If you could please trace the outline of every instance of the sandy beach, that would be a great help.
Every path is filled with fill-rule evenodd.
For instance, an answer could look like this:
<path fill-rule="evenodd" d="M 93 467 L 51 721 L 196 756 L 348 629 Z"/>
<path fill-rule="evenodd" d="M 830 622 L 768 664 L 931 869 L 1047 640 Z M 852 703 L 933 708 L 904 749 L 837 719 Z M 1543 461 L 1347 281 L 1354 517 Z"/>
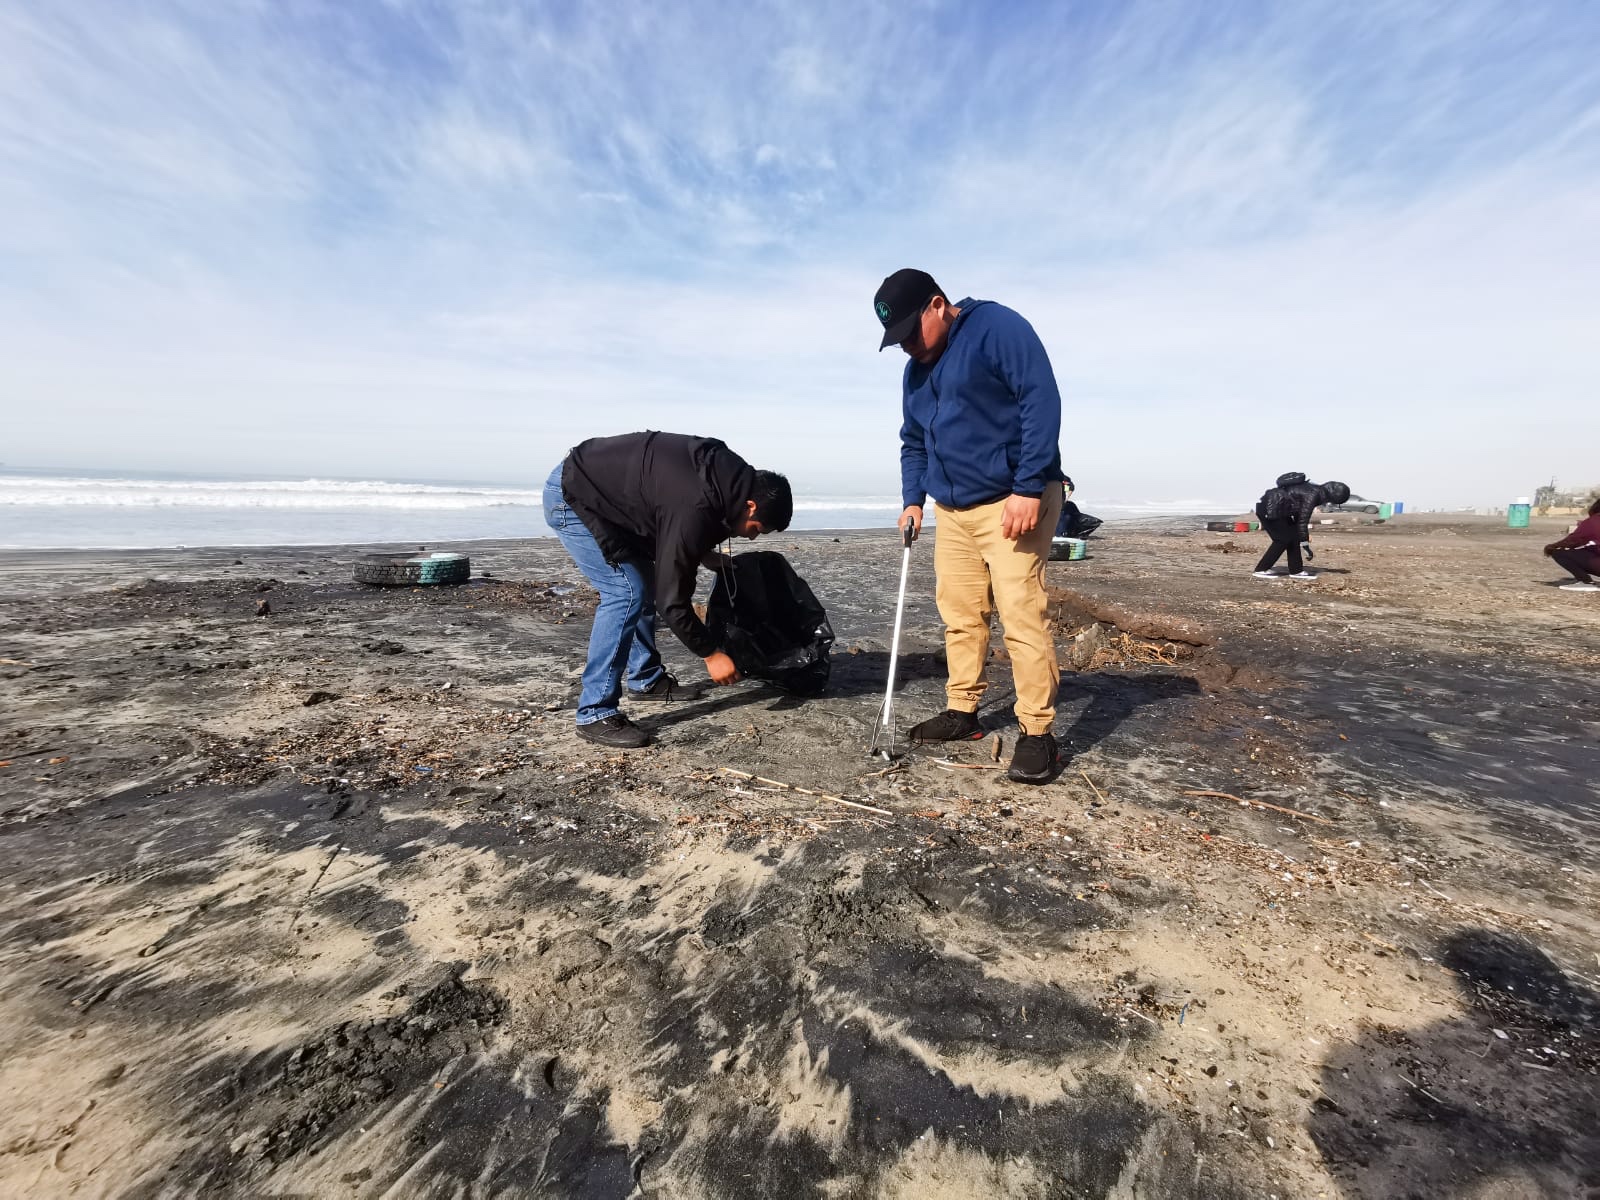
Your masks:
<path fill-rule="evenodd" d="M 370 589 L 350 581 L 356 547 L 0 554 L 0 1194 L 20 1196 L 1149 1197 L 1572 1197 L 1600 1187 L 1600 815 L 1593 680 L 1600 669 L 1600 596 L 1563 592 L 1538 547 L 1566 529 L 1554 520 L 1517 532 L 1490 518 L 1412 515 L 1318 529 L 1315 583 L 1251 579 L 1261 535 L 1207 533 L 1181 520 L 1104 531 L 1085 561 L 1049 565 L 1064 674 L 1057 730 L 1067 757 L 1059 779 L 1040 789 L 1008 784 L 992 740 L 914 751 L 893 769 L 864 755 L 884 682 L 900 557 L 894 531 L 772 536 L 828 607 L 838 638 L 829 692 L 804 701 L 751 682 L 640 716 L 659 744 L 607 757 L 571 732 L 592 595 L 554 539 L 470 544 L 474 581 L 443 589 Z M 927 542 L 915 549 L 897 704 L 906 724 L 943 706 L 941 639 Z M 998 652 L 983 721 L 1011 752 L 1009 674 Z M 694 679 L 700 664 L 664 637 L 669 666 Z"/>

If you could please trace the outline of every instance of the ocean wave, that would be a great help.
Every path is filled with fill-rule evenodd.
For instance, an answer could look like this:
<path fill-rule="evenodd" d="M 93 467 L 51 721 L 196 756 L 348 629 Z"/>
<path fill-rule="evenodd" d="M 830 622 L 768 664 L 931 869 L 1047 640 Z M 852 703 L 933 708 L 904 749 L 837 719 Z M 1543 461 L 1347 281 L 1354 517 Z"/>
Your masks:
<path fill-rule="evenodd" d="M 899 498 L 888 497 L 869 496 L 867 497 L 842 497 L 796 498 L 794 502 L 795 511 L 873 510 L 886 510 L 891 508 L 897 513 L 901 510 Z"/>
<path fill-rule="evenodd" d="M 506 487 L 454 486 L 369 480 L 355 481 L 314 479 L 246 481 L 204 480 L 151 480 L 55 477 L 0 477 L 0 506 L 152 508 L 181 507 L 323 509 L 363 508 L 451 510 L 510 507 L 540 508 L 541 491 Z"/>
<path fill-rule="evenodd" d="M 222 508 L 342 509 L 355 508 L 457 510 L 485 508 L 541 508 L 542 489 L 469 485 L 443 485 L 371 480 L 290 479 L 250 481 L 212 480 L 145 480 L 126 478 L 48 477 L 0 477 L 0 506 L 147 508 L 189 507 Z M 899 500 L 892 496 L 824 496 L 797 499 L 797 511 L 899 510 Z"/>
<path fill-rule="evenodd" d="M 1234 511 L 1240 507 L 1237 502 L 1231 504 L 1207 499 L 1185 499 L 1170 501 L 1124 501 L 1116 500 L 1098 501 L 1087 499 L 1080 502 L 1082 508 L 1097 515 L 1109 514 L 1131 516 L 1185 516 Z"/>
<path fill-rule="evenodd" d="M 378 480 L 287 479 L 246 481 L 191 479 L 177 480 L 59 476 L 0 476 L 0 507 L 147 509 L 180 508 L 326 510 L 359 509 L 457 511 L 487 509 L 541 509 L 542 489 L 505 486 L 432 484 Z M 1227 511 L 1230 507 L 1207 500 L 1097 500 L 1085 498 L 1084 508 L 1101 516 L 1157 516 Z M 796 513 L 898 514 L 902 506 L 897 495 L 824 495 L 796 497 Z"/>

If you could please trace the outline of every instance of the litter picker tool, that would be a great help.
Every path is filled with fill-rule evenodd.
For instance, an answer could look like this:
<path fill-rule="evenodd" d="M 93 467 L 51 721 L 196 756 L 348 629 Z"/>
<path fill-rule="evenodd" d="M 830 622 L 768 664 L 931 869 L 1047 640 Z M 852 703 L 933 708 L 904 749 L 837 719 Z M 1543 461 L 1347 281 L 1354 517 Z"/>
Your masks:
<path fill-rule="evenodd" d="M 912 543 L 915 536 L 915 523 L 908 519 L 903 531 L 904 548 L 892 640 L 886 691 L 868 749 L 868 756 L 879 755 L 886 761 L 893 761 L 896 755 L 892 708 L 900 638 Z"/>

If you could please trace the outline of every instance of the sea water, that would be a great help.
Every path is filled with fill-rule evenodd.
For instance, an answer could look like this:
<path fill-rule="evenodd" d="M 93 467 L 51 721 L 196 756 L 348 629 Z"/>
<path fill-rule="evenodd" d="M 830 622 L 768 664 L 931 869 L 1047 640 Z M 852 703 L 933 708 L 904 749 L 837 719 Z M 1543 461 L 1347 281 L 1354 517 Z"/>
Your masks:
<path fill-rule="evenodd" d="M 551 536 L 542 516 L 542 486 L 451 481 L 191 476 L 121 472 L 0 470 L 0 548 L 142 548 L 146 547 L 419 543 Z M 829 496 L 799 496 L 791 529 L 893 527 L 901 506 L 893 495 Z"/>
<path fill-rule="evenodd" d="M 0 469 L 0 548 L 125 548 L 399 543 L 435 546 L 457 541 L 551 536 L 542 515 L 542 487 L 526 483 L 183 475 L 105 471 Z M 893 528 L 902 506 L 895 494 L 797 495 L 792 530 Z M 1131 520 L 1171 513 L 1203 511 L 1204 502 L 1182 501 L 1171 504 L 1110 504 L 1091 506 L 1098 516 Z"/>

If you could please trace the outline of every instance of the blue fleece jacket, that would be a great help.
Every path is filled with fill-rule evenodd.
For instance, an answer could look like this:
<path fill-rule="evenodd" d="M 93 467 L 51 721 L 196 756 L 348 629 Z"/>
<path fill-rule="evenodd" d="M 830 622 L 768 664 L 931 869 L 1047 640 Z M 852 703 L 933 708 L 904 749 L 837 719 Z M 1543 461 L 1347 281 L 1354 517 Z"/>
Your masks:
<path fill-rule="evenodd" d="M 903 505 L 922 505 L 928 496 L 949 507 L 967 508 L 1010 495 L 1040 497 L 1047 486 L 1064 478 L 1059 459 L 1060 396 L 1046 352 L 1034 329 L 1018 313 L 998 303 L 963 299 L 942 355 L 931 367 L 909 360 L 904 374 L 901 465 Z"/>

